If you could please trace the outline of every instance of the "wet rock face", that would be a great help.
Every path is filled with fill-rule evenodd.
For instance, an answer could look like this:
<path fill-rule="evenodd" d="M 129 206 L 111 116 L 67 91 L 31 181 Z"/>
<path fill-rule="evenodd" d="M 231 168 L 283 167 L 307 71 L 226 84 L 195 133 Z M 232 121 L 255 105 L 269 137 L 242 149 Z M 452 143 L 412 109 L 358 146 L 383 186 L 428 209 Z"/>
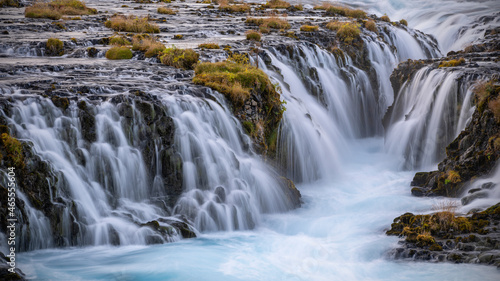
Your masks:
<path fill-rule="evenodd" d="M 476 213 L 469 217 L 456 217 L 451 213 L 444 211 L 429 215 L 415 215 L 407 213 L 395 219 L 387 235 L 397 235 L 406 239 L 399 242 L 399 246 L 388 253 L 390 257 L 397 259 L 462 263 L 478 263 L 496 266 L 500 268 L 500 202 L 482 212 Z"/>

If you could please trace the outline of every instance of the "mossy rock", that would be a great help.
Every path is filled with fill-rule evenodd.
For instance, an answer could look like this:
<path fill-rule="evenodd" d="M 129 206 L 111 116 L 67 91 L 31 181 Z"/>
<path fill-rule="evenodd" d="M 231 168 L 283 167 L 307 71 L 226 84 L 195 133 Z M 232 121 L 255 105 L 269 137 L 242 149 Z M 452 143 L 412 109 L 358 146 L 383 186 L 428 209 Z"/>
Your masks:
<path fill-rule="evenodd" d="M 107 51 L 105 55 L 107 59 L 113 60 L 117 60 L 130 59 L 133 57 L 133 53 L 132 52 L 128 47 L 122 46 L 115 46 L 117 47 L 113 47 Z"/>
<path fill-rule="evenodd" d="M 64 53 L 64 43 L 60 40 L 56 38 L 49 38 L 46 43 L 46 54 L 50 56 L 62 56 Z"/>

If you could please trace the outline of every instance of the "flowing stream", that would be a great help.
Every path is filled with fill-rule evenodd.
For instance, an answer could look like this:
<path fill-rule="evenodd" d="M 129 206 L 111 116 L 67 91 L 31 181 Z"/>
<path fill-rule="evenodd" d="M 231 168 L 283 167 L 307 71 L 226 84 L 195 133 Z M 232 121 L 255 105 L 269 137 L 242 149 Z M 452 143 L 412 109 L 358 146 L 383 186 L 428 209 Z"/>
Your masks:
<path fill-rule="evenodd" d="M 34 151 L 52 166 L 59 179 L 56 190 L 51 191 L 51 202 L 71 202 L 72 208 L 63 208 L 60 217 L 59 249 L 42 237 L 52 236 L 49 219 L 30 205 L 26 206 L 29 225 L 21 238 L 26 241 L 18 258 L 18 265 L 30 278 L 41 280 L 498 280 L 498 271 L 493 267 L 445 263 L 410 263 L 391 260 L 388 252 L 397 246 L 398 238 L 384 235 L 391 221 L 405 212 L 426 213 L 441 199 L 411 197 L 409 183 L 417 170 L 434 168 L 444 155 L 442 150 L 466 125 L 474 110 L 468 76 L 438 69 L 423 68 L 395 94 L 388 78 L 399 62 L 409 59 L 432 58 L 480 38 L 481 27 L 459 32 L 460 27 L 473 23 L 481 14 L 473 9 L 454 21 L 452 16 L 442 17 L 443 8 L 434 14 L 435 5 L 422 0 L 418 11 L 406 13 L 415 7 L 406 2 L 387 1 L 389 16 L 405 15 L 411 26 L 430 31 L 429 25 L 440 23 L 435 32 L 441 51 L 422 33 L 388 24 L 379 37 L 375 34 L 363 35 L 371 65 L 371 71 L 356 68 L 349 55 L 336 56 L 310 43 L 301 43 L 286 51 L 275 46 L 264 49 L 266 59 L 259 57 L 259 65 L 281 89 L 286 108 L 277 141 L 277 160 L 285 165 L 286 176 L 294 180 L 302 195 L 303 205 L 297 209 L 287 200 L 286 187 L 275 170 L 252 150 L 250 140 L 220 94 L 177 83 L 173 77 L 151 79 L 149 62 L 117 62 L 117 68 L 136 67 L 140 70 L 114 74 L 103 66 L 96 77 L 83 75 L 80 82 L 101 85 L 92 98 L 78 97 L 64 112 L 48 98 L 29 96 L 15 88 L 0 88 L 2 95 L 17 99 L 7 122 L 18 138 L 32 142 Z M 164 175 L 164 165 L 171 165 L 182 177 L 182 188 L 177 197 L 166 191 L 177 175 Z M 81 104 L 82 99 L 94 117 L 95 136 L 85 135 Z M 462 210 L 485 206 L 499 196 L 498 187 Z M 148 142 L 147 137 L 165 132 L 165 123 L 175 128 L 172 140 Z M 150 108 L 138 102 L 128 89 L 138 87 L 149 95 Z M 381 15 L 381 5 L 369 0 L 355 3 Z M 182 239 L 179 226 L 183 222 L 198 238 Z M 479 180 L 478 184 L 488 181 L 500 182 L 499 168 L 487 179 Z M 451 21 L 458 23 L 449 39 L 439 30 L 456 26 Z M 153 220 L 168 235 L 160 235 L 150 227 Z M 498 7 L 495 2 L 484 1 L 481 7 Z M 126 86 L 120 91 L 111 84 L 122 82 Z M 470 9 L 466 1 L 456 12 Z M 42 71 L 41 76 L 57 75 L 49 71 Z M 81 65 L 75 72 L 84 73 L 86 68 Z M 27 196 L 19 191 L 19 198 L 26 200 Z M 149 116 L 155 116 L 161 121 L 148 120 Z M 173 200 L 172 208 L 163 207 Z"/>

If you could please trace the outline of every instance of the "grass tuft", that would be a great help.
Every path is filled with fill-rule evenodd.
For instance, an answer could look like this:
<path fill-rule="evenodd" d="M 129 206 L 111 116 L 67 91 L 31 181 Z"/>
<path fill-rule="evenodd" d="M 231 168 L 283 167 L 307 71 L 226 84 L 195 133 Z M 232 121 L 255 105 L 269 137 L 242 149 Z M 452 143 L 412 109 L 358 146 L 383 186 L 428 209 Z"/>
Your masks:
<path fill-rule="evenodd" d="M 285 9 L 290 7 L 291 5 L 291 4 L 285 1 L 281 0 L 272 0 L 267 2 L 265 2 L 267 3 L 261 6 L 265 8 L 278 9 Z"/>
<path fill-rule="evenodd" d="M 105 55 L 107 59 L 114 60 L 131 59 L 133 55 L 131 50 L 127 47 L 123 46 L 115 46 L 108 50 Z"/>
<path fill-rule="evenodd" d="M 291 26 L 286 19 L 283 19 L 276 16 L 271 16 L 273 17 L 263 18 L 251 18 L 251 17 L 246 19 L 246 24 L 249 25 L 256 26 L 260 26 L 265 28 L 280 29 L 289 29 L 292 27 Z"/>
<path fill-rule="evenodd" d="M 261 39 L 261 33 L 257 31 L 253 30 L 248 30 L 246 33 L 246 38 L 247 40 L 256 41 L 260 41 Z"/>
<path fill-rule="evenodd" d="M 220 46 L 216 43 L 203 43 L 198 45 L 198 48 L 203 49 L 220 49 Z"/>
<path fill-rule="evenodd" d="M 62 41 L 56 38 L 49 38 L 46 43 L 46 47 L 47 55 L 52 56 L 60 56 L 64 54 L 64 45 Z"/>
<path fill-rule="evenodd" d="M 300 27 L 300 31 L 307 32 L 314 32 L 319 30 L 319 26 L 309 25 L 303 25 Z"/>
<path fill-rule="evenodd" d="M 160 55 L 160 59 L 163 64 L 170 66 L 187 70 L 193 69 L 197 62 L 199 58 L 199 54 L 194 51 L 195 50 L 189 49 L 180 49 L 175 47 L 167 48 Z"/>
<path fill-rule="evenodd" d="M 137 35 L 133 37 L 132 41 L 133 47 L 132 45 L 132 50 L 145 52 L 145 56 L 149 58 L 149 57 L 158 56 L 165 50 L 165 46 L 161 43 L 156 40 L 157 39 L 152 38 L 146 34 L 147 35 Z"/>
<path fill-rule="evenodd" d="M 461 58 L 457 60 L 453 60 L 445 61 L 441 62 L 438 67 L 440 68 L 443 67 L 454 67 L 459 66 L 466 63 L 464 58 Z"/>
<path fill-rule="evenodd" d="M 164 14 L 173 15 L 177 14 L 177 11 L 174 10 L 170 8 L 164 7 L 158 7 L 157 12 L 160 14 Z"/>
<path fill-rule="evenodd" d="M 366 21 L 364 24 L 365 28 L 373 32 L 378 33 L 378 30 L 374 21 L 370 20 L 371 21 Z"/>
<path fill-rule="evenodd" d="M 35 2 L 30 6 L 26 7 L 25 12 L 25 17 L 32 18 L 47 18 L 51 19 L 56 20 L 60 19 L 62 15 L 87 15 L 96 14 L 97 10 L 92 8 L 88 8 L 84 3 L 78 0 L 54 0 L 48 3 L 42 2 Z"/>
<path fill-rule="evenodd" d="M 116 31 L 130 32 L 137 33 L 159 33 L 160 31 L 158 25 L 149 23 L 148 18 L 146 17 L 138 18 L 134 16 L 130 15 L 130 16 L 117 15 L 112 17 L 105 22 L 105 26 L 112 29 Z"/>

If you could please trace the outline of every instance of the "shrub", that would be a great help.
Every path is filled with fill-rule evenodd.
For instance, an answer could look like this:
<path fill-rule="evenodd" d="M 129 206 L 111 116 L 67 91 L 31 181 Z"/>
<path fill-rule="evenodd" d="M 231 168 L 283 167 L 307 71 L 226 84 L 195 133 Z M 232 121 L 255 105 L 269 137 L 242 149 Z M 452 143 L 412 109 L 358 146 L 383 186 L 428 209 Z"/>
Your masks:
<path fill-rule="evenodd" d="M 155 39 L 148 36 L 141 35 L 137 35 L 133 37 L 132 41 L 133 47 L 132 45 L 132 50 L 145 52 L 145 56 L 148 57 L 158 56 L 165 50 L 165 46 L 161 43 L 156 40 Z"/>
<path fill-rule="evenodd" d="M 402 19 L 398 22 L 400 22 L 400 24 L 407 26 L 408 26 L 408 22 L 404 19 Z"/>
<path fill-rule="evenodd" d="M 286 19 L 281 19 L 275 16 L 271 16 L 273 17 L 265 18 L 247 18 L 246 20 L 246 24 L 248 25 L 261 26 L 269 28 L 278 29 L 289 29 L 291 26 Z"/>
<path fill-rule="evenodd" d="M 250 30 L 246 32 L 246 39 L 249 40 L 256 41 L 260 41 L 261 39 L 261 33 L 257 31 L 254 30 Z"/>
<path fill-rule="evenodd" d="M 230 5 L 228 1 L 226 0 L 221 0 L 219 1 L 218 2 L 219 6 L 219 10 L 230 13 L 241 13 L 250 11 L 251 8 L 250 5 L 245 3 L 241 4 L 236 4 Z"/>
<path fill-rule="evenodd" d="M 441 62 L 438 67 L 440 68 L 443 67 L 455 67 L 461 65 L 465 63 L 465 59 L 463 58 L 461 58 L 457 60 L 453 60 L 445 61 Z"/>
<path fill-rule="evenodd" d="M 193 69 L 195 64 L 197 63 L 200 55 L 191 49 L 179 49 L 174 46 L 170 48 L 166 48 L 163 52 L 160 57 L 161 62 L 166 65 L 184 69 L 188 70 Z"/>
<path fill-rule="evenodd" d="M 166 7 L 158 7 L 157 12 L 161 14 L 175 15 L 178 12 L 174 10 Z"/>
<path fill-rule="evenodd" d="M 326 28 L 333 31 L 338 31 L 342 25 L 346 23 L 347 22 L 343 22 L 333 21 L 328 23 L 327 22 Z"/>
<path fill-rule="evenodd" d="M 53 0 L 52 2 L 46 3 L 40 2 L 36 2 L 30 6 L 26 7 L 25 12 L 25 17 L 32 18 L 47 18 L 56 20 L 61 18 L 62 15 L 85 15 L 96 14 L 97 10 L 92 8 L 88 8 L 84 3 L 78 0 Z"/>
<path fill-rule="evenodd" d="M 105 22 L 105 26 L 112 29 L 116 31 L 132 32 L 137 33 L 159 33 L 159 28 L 156 24 L 152 24 L 148 22 L 148 18 L 146 17 L 138 18 L 131 15 L 129 16 L 118 15 L 112 17 Z"/>
<path fill-rule="evenodd" d="M 112 45 L 118 45 L 120 46 L 125 45 L 129 45 L 132 43 L 124 37 L 116 35 L 109 38 L 109 44 Z"/>
<path fill-rule="evenodd" d="M 220 49 L 220 46 L 218 44 L 214 43 L 202 43 L 204 44 L 200 44 L 199 43 L 198 48 L 203 49 Z"/>
<path fill-rule="evenodd" d="M 384 15 L 379 19 L 386 22 L 390 22 L 390 18 L 386 15 Z"/>
<path fill-rule="evenodd" d="M 60 56 L 64 54 L 64 49 L 63 47 L 64 45 L 62 41 L 56 38 L 49 38 L 46 43 L 46 47 L 47 55 L 56 56 Z"/>
<path fill-rule="evenodd" d="M 265 8 L 278 9 L 285 9 L 290 7 L 291 5 L 291 4 L 285 1 L 281 0 L 272 0 L 267 2 L 265 2 L 267 3 L 261 6 Z"/>
<path fill-rule="evenodd" d="M 317 31 L 319 30 L 319 26 L 306 25 L 303 25 L 300 27 L 300 31 L 308 32 L 312 32 Z"/>
<path fill-rule="evenodd" d="M 366 21 L 364 25 L 366 29 L 367 29 L 373 32 L 378 33 L 378 30 L 374 21 L 370 20 L 371 21 Z"/>
<path fill-rule="evenodd" d="M 133 55 L 131 50 L 127 47 L 123 46 L 115 46 L 108 50 L 105 55 L 107 59 L 113 60 L 130 59 L 131 59 Z"/>
<path fill-rule="evenodd" d="M 360 31 L 358 25 L 353 23 L 344 23 L 338 30 L 336 36 L 341 40 L 347 43 L 349 43 L 360 36 Z"/>

